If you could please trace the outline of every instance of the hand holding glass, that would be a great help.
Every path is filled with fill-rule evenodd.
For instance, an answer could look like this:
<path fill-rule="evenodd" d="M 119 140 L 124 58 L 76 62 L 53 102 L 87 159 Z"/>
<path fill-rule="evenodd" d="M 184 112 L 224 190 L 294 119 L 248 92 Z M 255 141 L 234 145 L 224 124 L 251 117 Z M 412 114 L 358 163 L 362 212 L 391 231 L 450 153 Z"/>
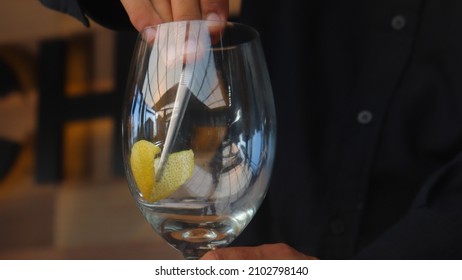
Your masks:
<path fill-rule="evenodd" d="M 146 28 L 140 33 L 134 52 L 127 88 L 122 127 L 124 160 L 130 191 L 143 215 L 156 232 L 188 259 L 199 259 L 204 253 L 215 248 L 229 245 L 243 230 L 254 216 L 266 194 L 274 160 L 276 127 L 274 105 L 271 86 L 258 33 L 250 27 L 237 23 L 194 20 L 172 22 Z"/>

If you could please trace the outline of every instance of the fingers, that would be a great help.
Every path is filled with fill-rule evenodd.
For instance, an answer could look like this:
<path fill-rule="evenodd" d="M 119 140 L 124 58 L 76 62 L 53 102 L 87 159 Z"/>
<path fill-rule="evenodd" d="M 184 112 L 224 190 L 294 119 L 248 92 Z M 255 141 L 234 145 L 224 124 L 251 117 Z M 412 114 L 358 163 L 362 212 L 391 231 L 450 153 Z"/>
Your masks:
<path fill-rule="evenodd" d="M 173 19 L 172 8 L 171 1 L 169 0 L 150 0 L 155 10 L 162 20 L 164 22 L 172 21 Z M 195 0 L 194 0 L 192 1 L 197 1 Z"/>
<path fill-rule="evenodd" d="M 222 248 L 207 252 L 201 259 L 202 260 L 253 260 L 257 259 L 254 250 L 248 247 L 230 247 L 228 248 Z"/>
<path fill-rule="evenodd" d="M 229 11 L 229 0 L 172 0 L 171 3 L 172 6 L 173 20 L 200 19 L 205 19 L 226 21 L 228 19 Z"/>
<path fill-rule="evenodd" d="M 171 0 L 172 12 L 173 16 L 173 20 L 183 20 L 196 19 L 200 19 L 202 18 L 199 0 Z M 154 0 L 152 1 L 156 1 L 158 0 Z"/>
<path fill-rule="evenodd" d="M 200 0 L 201 9 L 202 17 L 203 19 L 216 20 L 226 21 L 228 19 L 229 13 L 229 0 Z"/>
<path fill-rule="evenodd" d="M 208 252 L 200 259 L 205 260 L 297 260 L 313 260 L 317 258 L 315 258 L 304 254 L 283 243 L 279 243 L 275 244 L 267 244 L 259 246 L 253 247 L 231 247 L 218 249 Z"/>
<path fill-rule="evenodd" d="M 129 16 L 131 22 L 136 30 L 140 31 L 146 27 L 151 25 L 155 25 L 164 22 L 160 16 L 156 11 L 150 0 L 120 0 L 123 6 Z"/>
<path fill-rule="evenodd" d="M 228 19 L 229 13 L 229 0 L 120 0 L 129 17 L 131 22 L 136 29 L 140 31 L 148 26 L 175 20 L 200 19 L 220 20 L 225 21 Z"/>

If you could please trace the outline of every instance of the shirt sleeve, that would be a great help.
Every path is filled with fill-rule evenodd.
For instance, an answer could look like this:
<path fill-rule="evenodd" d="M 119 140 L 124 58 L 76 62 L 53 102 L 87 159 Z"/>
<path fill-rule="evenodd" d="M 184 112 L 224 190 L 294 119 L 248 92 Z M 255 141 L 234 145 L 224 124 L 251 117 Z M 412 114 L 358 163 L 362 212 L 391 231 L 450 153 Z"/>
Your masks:
<path fill-rule="evenodd" d="M 119 0 L 100 0 L 96 1 L 92 0 L 39 0 L 43 5 L 51 9 L 68 14 L 76 18 L 86 26 L 90 26 L 90 19 L 106 28 L 118 31 L 135 31 L 124 8 Z"/>
<path fill-rule="evenodd" d="M 82 8 L 80 6 L 79 1 L 75 0 L 39 0 L 43 5 L 51 9 L 70 15 L 74 17 L 80 21 L 86 26 L 88 27 L 89 25 L 89 21 L 88 19 L 83 12 Z"/>

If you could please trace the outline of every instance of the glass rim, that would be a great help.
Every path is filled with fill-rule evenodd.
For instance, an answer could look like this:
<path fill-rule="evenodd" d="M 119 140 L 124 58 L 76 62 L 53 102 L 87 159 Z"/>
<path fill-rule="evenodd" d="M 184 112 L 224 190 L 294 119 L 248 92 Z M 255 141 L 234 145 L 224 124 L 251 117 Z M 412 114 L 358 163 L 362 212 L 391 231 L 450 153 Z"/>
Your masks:
<path fill-rule="evenodd" d="M 189 22 L 195 22 L 199 23 L 201 22 L 203 23 L 208 22 L 212 23 L 221 24 L 224 26 L 239 26 L 253 31 L 258 33 L 258 32 L 255 27 L 252 26 L 241 22 L 229 20 L 222 21 L 224 20 L 197 19 L 187 19 L 185 20 L 181 20 L 167 21 L 156 24 L 148 25 L 142 29 L 137 33 L 142 33 L 149 29 L 155 28 L 159 26 L 162 26 L 174 24 Z"/>
<path fill-rule="evenodd" d="M 157 24 L 146 26 L 142 30 L 138 32 L 138 37 L 145 41 L 151 41 L 150 38 L 154 38 L 157 29 L 162 27 L 169 26 L 175 24 L 179 24 L 190 23 L 195 24 L 208 25 L 212 28 L 217 28 L 217 33 L 223 34 L 228 33 L 228 31 L 232 33 L 239 32 L 240 36 L 239 40 L 233 44 L 234 46 L 243 44 L 251 42 L 255 40 L 259 40 L 260 36 L 258 30 L 254 27 L 245 23 L 234 21 L 227 20 L 227 21 L 216 20 L 202 19 L 190 19 L 188 20 L 181 20 L 164 22 Z M 218 31 L 220 29 L 224 30 L 226 32 Z"/>

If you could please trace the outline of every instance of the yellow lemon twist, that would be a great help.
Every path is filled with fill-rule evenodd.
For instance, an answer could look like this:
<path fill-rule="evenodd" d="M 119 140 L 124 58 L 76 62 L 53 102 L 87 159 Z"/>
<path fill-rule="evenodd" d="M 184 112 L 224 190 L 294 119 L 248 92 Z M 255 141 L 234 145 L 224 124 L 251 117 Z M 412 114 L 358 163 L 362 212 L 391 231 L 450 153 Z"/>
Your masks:
<path fill-rule="evenodd" d="M 160 153 L 161 149 L 151 142 L 144 140 L 140 140 L 133 145 L 130 158 L 130 164 L 135 181 L 142 195 L 147 201 L 154 202 L 166 198 L 172 194 L 192 176 L 194 165 L 194 154 L 192 150 L 186 150 L 173 153 L 169 155 L 160 181 L 156 182 L 155 177 L 155 170 L 159 162 L 159 158 L 155 159 L 156 155 Z"/>

